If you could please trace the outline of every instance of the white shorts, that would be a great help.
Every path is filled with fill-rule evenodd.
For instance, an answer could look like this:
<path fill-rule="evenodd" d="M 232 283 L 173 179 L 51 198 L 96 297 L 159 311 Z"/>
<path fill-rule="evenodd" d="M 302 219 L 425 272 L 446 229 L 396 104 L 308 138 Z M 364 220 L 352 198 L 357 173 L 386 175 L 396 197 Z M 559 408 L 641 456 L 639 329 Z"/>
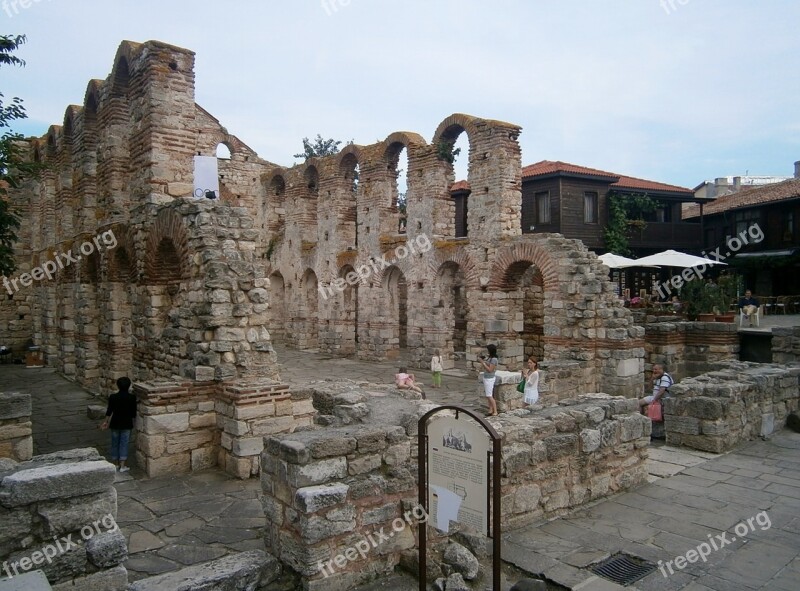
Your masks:
<path fill-rule="evenodd" d="M 483 378 L 484 383 L 485 397 L 492 397 L 493 393 L 494 385 L 496 380 L 496 376 L 492 378 Z"/>
<path fill-rule="evenodd" d="M 647 404 L 651 404 L 653 402 L 654 396 L 652 395 L 650 395 L 643 398 L 643 399 Z"/>

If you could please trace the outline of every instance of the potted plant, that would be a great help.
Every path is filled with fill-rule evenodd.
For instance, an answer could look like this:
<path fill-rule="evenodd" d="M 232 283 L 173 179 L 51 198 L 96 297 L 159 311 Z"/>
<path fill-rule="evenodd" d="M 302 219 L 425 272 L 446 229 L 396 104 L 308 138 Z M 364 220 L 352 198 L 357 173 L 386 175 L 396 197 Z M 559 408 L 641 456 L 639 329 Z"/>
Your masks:
<path fill-rule="evenodd" d="M 694 320 L 710 322 L 714 322 L 714 312 L 713 314 L 714 300 L 712 290 L 715 288 L 698 279 L 686 281 L 680 291 L 680 298 L 689 320 Z"/>
<path fill-rule="evenodd" d="M 732 275 L 727 274 L 719 276 L 712 298 L 714 302 L 714 309 L 716 314 L 715 319 L 718 322 L 726 322 L 730 323 L 734 322 L 735 316 L 734 312 L 730 311 L 730 303 L 735 300 L 737 283 L 736 278 Z"/>

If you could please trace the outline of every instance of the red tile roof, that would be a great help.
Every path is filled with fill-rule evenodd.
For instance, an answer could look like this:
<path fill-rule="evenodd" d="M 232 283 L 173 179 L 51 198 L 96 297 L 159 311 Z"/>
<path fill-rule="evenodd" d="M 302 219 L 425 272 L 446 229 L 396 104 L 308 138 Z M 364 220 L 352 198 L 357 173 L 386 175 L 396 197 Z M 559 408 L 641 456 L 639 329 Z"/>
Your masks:
<path fill-rule="evenodd" d="M 703 211 L 704 216 L 742 208 L 753 207 L 765 204 L 800 198 L 800 179 L 791 179 L 786 181 L 747 189 L 734 193 L 721 196 L 704 206 Z M 693 205 L 686 208 L 682 219 L 700 216 L 700 210 L 699 205 Z"/>
<path fill-rule="evenodd" d="M 467 180 L 461 180 L 454 183 L 450 188 L 450 192 L 463 191 L 463 190 L 470 191 L 470 186 Z"/>
<path fill-rule="evenodd" d="M 687 188 L 609 172 L 576 165 L 559 161 L 549 161 L 545 160 L 525 167 L 521 170 L 523 179 L 558 173 L 563 173 L 606 178 L 613 181 L 610 186 L 618 188 L 693 194 L 692 190 Z"/>

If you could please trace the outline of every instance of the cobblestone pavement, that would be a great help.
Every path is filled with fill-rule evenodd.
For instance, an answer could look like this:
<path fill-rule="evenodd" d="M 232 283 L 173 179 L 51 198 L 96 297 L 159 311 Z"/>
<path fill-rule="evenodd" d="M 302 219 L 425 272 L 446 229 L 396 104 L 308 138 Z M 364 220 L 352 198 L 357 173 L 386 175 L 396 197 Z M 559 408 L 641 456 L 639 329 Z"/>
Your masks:
<path fill-rule="evenodd" d="M 795 591 L 800 570 L 800 435 L 783 431 L 767 442 L 751 442 L 732 453 L 720 456 L 662 446 L 651 449 L 650 484 L 596 504 L 569 517 L 516 530 L 504 535 L 503 559 L 524 570 L 545 575 L 567 587 L 587 591 L 623 590 L 581 568 L 599 557 L 619 551 L 665 563 L 766 510 L 772 526 L 762 531 L 760 526 L 737 540 L 712 553 L 706 561 L 689 564 L 665 578 L 658 570 L 626 589 L 704 591 L 757 590 Z M 117 475 L 118 521 L 128 540 L 130 557 L 126 564 L 132 581 L 238 551 L 263 547 L 261 536 L 264 523 L 258 478 L 240 482 L 214 469 L 186 476 L 147 479 L 135 469 L 129 474 Z M 106 453 L 108 434 L 97 429 L 97 422 L 86 417 L 86 406 L 103 402 L 48 369 L 29 369 L 4 364 L 0 369 L 0 388 L 32 393 L 35 454 L 91 445 Z M 361 379 L 391 383 L 397 364 L 356 361 L 285 350 L 278 351 L 284 381 L 294 385 L 324 377 Z M 446 374 L 443 390 L 425 389 L 432 400 L 484 409 L 476 378 Z M 430 372 L 414 370 L 423 384 L 430 384 Z M 407 578 L 403 584 L 415 588 Z"/>

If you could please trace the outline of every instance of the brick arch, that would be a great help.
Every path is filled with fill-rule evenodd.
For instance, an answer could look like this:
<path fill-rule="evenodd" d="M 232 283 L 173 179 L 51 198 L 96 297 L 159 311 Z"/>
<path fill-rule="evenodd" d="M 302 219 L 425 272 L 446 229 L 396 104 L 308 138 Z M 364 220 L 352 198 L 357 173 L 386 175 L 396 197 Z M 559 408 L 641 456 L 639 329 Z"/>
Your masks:
<path fill-rule="evenodd" d="M 430 275 L 436 277 L 441 270 L 443 265 L 450 263 L 457 264 L 464 274 L 467 287 L 476 288 L 479 286 L 479 270 L 465 249 L 459 248 L 457 249 L 436 249 L 430 261 L 429 270 Z"/>
<path fill-rule="evenodd" d="M 338 168 L 341 168 L 345 159 L 349 155 L 353 155 L 355 158 L 357 163 L 361 164 L 364 158 L 362 152 L 363 146 L 353 144 L 349 144 L 336 154 L 335 159 Z"/>
<path fill-rule="evenodd" d="M 84 111 L 96 116 L 100 103 L 100 98 L 102 95 L 102 91 L 105 84 L 104 81 L 97 79 L 92 79 L 87 85 L 84 98 Z"/>
<path fill-rule="evenodd" d="M 455 140 L 462 131 L 466 132 L 471 146 L 474 146 L 478 138 L 478 133 L 477 122 L 481 121 L 478 117 L 457 113 L 451 115 L 440 123 L 433 137 L 432 143 L 435 147 L 442 139 L 450 139 Z"/>
<path fill-rule="evenodd" d="M 383 288 L 387 287 L 386 282 L 391 271 L 396 268 L 401 271 L 407 283 L 410 282 L 412 275 L 413 277 L 414 267 L 412 257 L 405 257 L 404 259 L 396 261 L 389 266 L 381 270 L 379 274 L 375 278 L 376 284 Z"/>
<path fill-rule="evenodd" d="M 157 216 L 156 220 L 147 237 L 144 264 L 144 279 L 146 283 L 154 284 L 172 283 L 189 278 L 189 256 L 188 241 L 183 221 L 179 214 L 170 209 L 162 209 Z"/>
<path fill-rule="evenodd" d="M 285 195 L 287 184 L 286 169 L 276 169 L 268 173 L 261 175 L 261 181 L 266 193 L 267 198 L 274 197 L 282 197 Z"/>
<path fill-rule="evenodd" d="M 394 144 L 402 144 L 407 149 L 422 147 L 427 146 L 427 143 L 423 137 L 417 133 L 411 132 L 399 131 L 391 133 L 383 142 L 384 146 L 384 154 L 388 153 L 389 148 Z"/>
<path fill-rule="evenodd" d="M 61 136 L 62 127 L 58 125 L 51 125 L 48 130 L 46 143 L 47 145 L 47 155 L 51 157 L 55 156 L 58 149 L 59 139 L 60 134 Z"/>
<path fill-rule="evenodd" d="M 305 166 L 302 171 L 302 176 L 303 190 L 301 194 L 307 197 L 316 197 L 319 191 L 320 179 L 319 168 L 317 159 L 313 158 L 307 161 Z"/>
<path fill-rule="evenodd" d="M 111 82 L 111 92 L 112 96 L 127 96 L 128 87 L 130 82 L 131 74 L 130 64 L 132 63 L 139 52 L 143 44 L 129 41 L 123 41 L 118 48 L 114 58 L 114 64 L 109 79 Z"/>
<path fill-rule="evenodd" d="M 544 291 L 554 291 L 557 286 L 557 277 L 556 262 L 547 250 L 535 243 L 519 243 L 499 250 L 492 265 L 492 269 L 487 288 L 491 290 L 503 290 L 507 282 L 507 272 L 514 264 L 522 261 L 529 262 L 538 268 L 542 276 Z"/>
<path fill-rule="evenodd" d="M 65 143 L 69 146 L 71 146 L 74 138 L 75 124 L 75 120 L 81 110 L 81 107 L 77 105 L 69 105 L 65 111 L 63 125 L 63 132 Z"/>
<path fill-rule="evenodd" d="M 118 223 L 98 231 L 98 236 L 108 231 L 112 232 L 117 244 L 114 248 L 106 251 L 103 261 L 106 267 L 106 275 L 108 281 L 117 282 L 136 283 L 138 278 L 136 254 L 132 232 L 127 224 Z"/>

